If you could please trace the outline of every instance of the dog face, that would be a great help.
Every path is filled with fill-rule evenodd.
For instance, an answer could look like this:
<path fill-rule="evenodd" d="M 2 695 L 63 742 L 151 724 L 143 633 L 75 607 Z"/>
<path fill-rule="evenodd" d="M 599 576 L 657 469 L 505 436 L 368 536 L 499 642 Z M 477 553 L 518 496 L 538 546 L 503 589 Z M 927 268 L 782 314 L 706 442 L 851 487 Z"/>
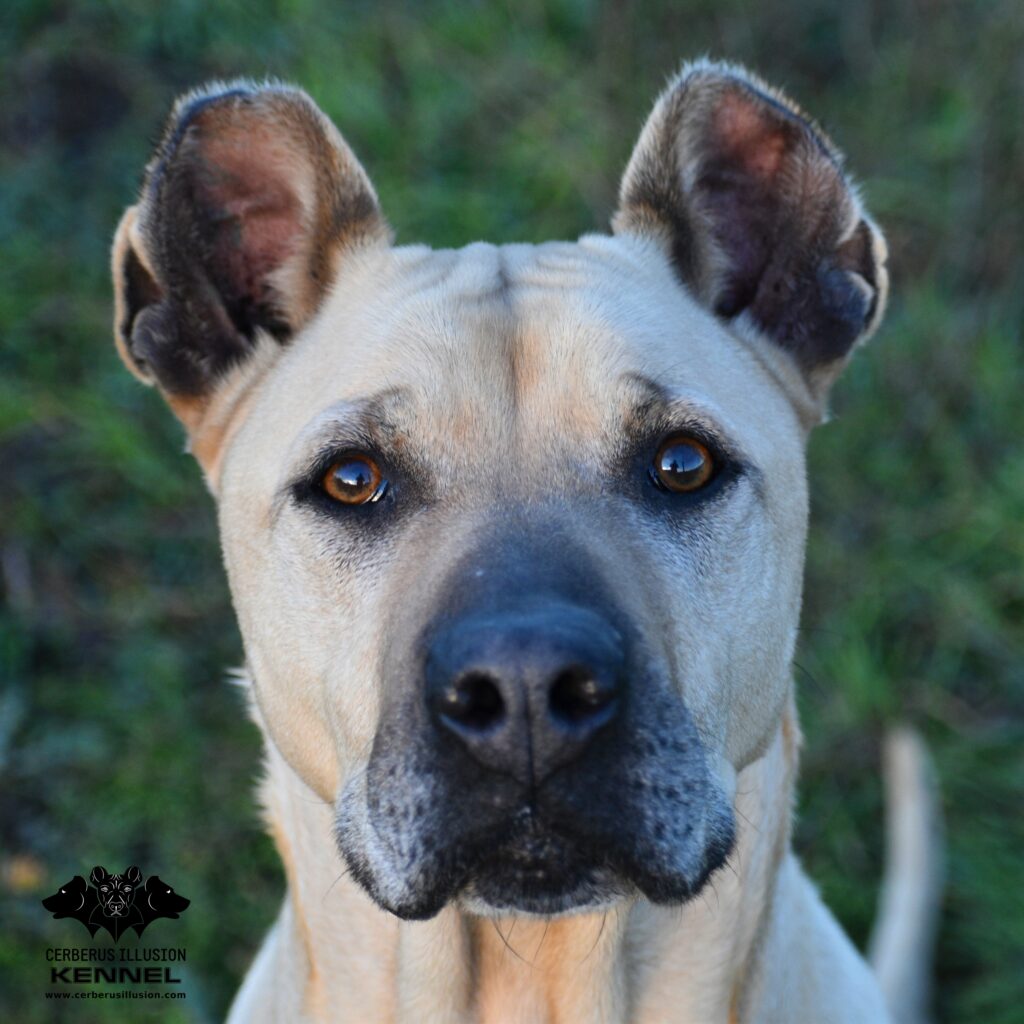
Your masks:
<path fill-rule="evenodd" d="M 135 901 L 137 888 L 141 880 L 141 872 L 137 866 L 131 866 L 122 874 L 110 874 L 103 868 L 98 866 L 93 869 L 90 878 L 96 889 L 98 903 L 106 917 L 122 918 L 127 916 Z"/>
<path fill-rule="evenodd" d="M 57 892 L 42 900 L 43 907 L 52 913 L 56 920 L 70 916 L 79 918 L 84 910 L 86 918 L 90 908 L 90 890 L 83 876 L 76 875 L 62 886 Z M 94 906 L 95 896 L 92 900 Z"/>
<path fill-rule="evenodd" d="M 185 425 L 218 499 L 224 553 L 263 726 L 301 778 L 337 808 L 337 843 L 355 876 L 381 905 L 403 917 L 428 917 L 452 900 L 478 912 L 565 913 L 640 893 L 659 903 L 689 899 L 732 848 L 735 775 L 771 741 L 785 705 L 799 609 L 806 514 L 803 441 L 850 350 L 878 324 L 886 289 L 883 244 L 843 174 L 833 146 L 791 103 L 731 66 L 695 65 L 659 99 L 626 171 L 613 236 L 535 246 L 472 245 L 456 252 L 392 247 L 370 183 L 334 129 L 301 92 L 235 88 L 183 99 L 114 246 L 118 348 L 135 373 L 157 383 Z"/>
<path fill-rule="evenodd" d="M 159 918 L 167 918 L 176 919 L 190 904 L 190 900 L 179 895 L 168 885 L 156 875 L 152 875 L 146 880 L 140 899 L 140 908 L 147 921 Z"/>

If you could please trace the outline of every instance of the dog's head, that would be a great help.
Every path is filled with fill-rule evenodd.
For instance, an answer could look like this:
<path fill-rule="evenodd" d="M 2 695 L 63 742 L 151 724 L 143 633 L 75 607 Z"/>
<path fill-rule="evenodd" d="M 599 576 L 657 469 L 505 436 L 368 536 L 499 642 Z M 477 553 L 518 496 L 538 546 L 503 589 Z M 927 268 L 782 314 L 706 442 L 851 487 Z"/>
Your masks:
<path fill-rule="evenodd" d="M 885 246 L 845 175 L 835 146 L 791 102 L 736 68 L 701 63 L 684 70 L 658 101 L 625 172 L 612 235 L 538 246 L 474 244 L 456 252 L 394 246 L 370 181 L 331 123 L 302 92 L 279 86 L 221 86 L 182 99 L 114 244 L 118 349 L 133 372 L 158 386 L 183 422 L 219 504 L 224 553 L 261 717 L 272 741 L 304 781 L 337 808 L 337 842 L 355 875 L 379 904 L 404 917 L 427 917 L 451 900 L 476 911 L 566 912 L 638 893 L 658 902 L 686 900 L 727 855 L 734 837 L 734 778 L 775 735 L 786 699 L 800 603 L 806 516 L 804 441 L 850 351 L 877 326 L 886 295 Z"/>
<path fill-rule="evenodd" d="M 53 913 L 55 920 L 74 915 L 87 907 L 89 888 L 84 878 L 80 875 L 76 875 L 59 888 L 55 893 L 41 901 L 45 909 Z"/>
<path fill-rule="evenodd" d="M 140 870 L 137 866 L 131 866 L 122 874 L 110 874 L 102 866 L 96 866 L 91 873 L 90 879 L 95 887 L 98 901 L 107 917 L 124 917 L 135 902 L 136 892 L 142 878 Z"/>
<path fill-rule="evenodd" d="M 144 905 L 144 911 L 154 918 L 162 917 L 177 918 L 190 904 L 190 900 L 179 895 L 175 890 L 156 875 L 152 875 L 147 879 L 143 888 L 141 900 Z"/>

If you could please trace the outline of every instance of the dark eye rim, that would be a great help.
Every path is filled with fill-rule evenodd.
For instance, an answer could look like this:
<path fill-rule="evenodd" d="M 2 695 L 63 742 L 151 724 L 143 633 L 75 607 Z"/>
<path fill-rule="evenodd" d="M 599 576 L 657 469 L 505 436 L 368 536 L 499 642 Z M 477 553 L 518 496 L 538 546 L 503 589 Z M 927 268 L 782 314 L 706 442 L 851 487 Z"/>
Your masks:
<path fill-rule="evenodd" d="M 398 468 L 376 450 L 374 445 L 355 439 L 340 445 L 331 445 L 317 453 L 287 488 L 291 503 L 333 520 L 365 522 L 366 526 L 389 519 L 391 515 L 385 515 L 385 510 L 392 510 L 399 489 L 405 493 L 404 478 Z M 374 499 L 361 502 L 347 503 L 328 494 L 323 485 L 324 477 L 333 466 L 347 458 L 367 458 L 377 466 L 381 479 L 374 493 Z"/>
<path fill-rule="evenodd" d="M 747 479 L 759 490 L 760 472 L 728 440 L 699 422 L 684 421 L 666 422 L 636 438 L 628 457 L 632 488 L 640 488 L 635 493 L 655 510 L 668 515 L 691 514 L 704 505 L 726 496 L 741 479 Z M 674 439 L 687 439 L 702 445 L 710 454 L 714 468 L 709 480 L 700 487 L 689 491 L 673 491 L 662 485 L 654 468 L 657 456 L 667 442 Z"/>

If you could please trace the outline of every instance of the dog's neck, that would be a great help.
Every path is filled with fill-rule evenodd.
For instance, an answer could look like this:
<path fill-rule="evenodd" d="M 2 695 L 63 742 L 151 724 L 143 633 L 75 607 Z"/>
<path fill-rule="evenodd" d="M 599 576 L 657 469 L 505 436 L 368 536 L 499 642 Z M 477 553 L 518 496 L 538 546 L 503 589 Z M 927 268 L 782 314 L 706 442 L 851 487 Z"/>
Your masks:
<path fill-rule="evenodd" d="M 577 915 L 550 921 L 526 918 L 480 919 L 449 908 L 427 923 L 403 923 L 376 907 L 346 872 L 332 841 L 333 809 L 303 784 L 268 740 L 267 774 L 263 791 L 269 825 L 286 870 L 288 891 L 285 907 L 238 1001 L 263 1009 L 258 1019 L 457 1024 L 573 1024 L 578 1021 L 613 1023 L 671 1020 L 683 1022 L 732 1022 L 747 1018 L 752 991 L 759 989 L 776 880 L 789 849 L 791 806 L 799 741 L 795 715 L 791 706 L 765 755 L 738 775 L 736 800 L 738 844 L 728 863 L 694 901 L 682 908 L 660 908 L 641 900 L 598 914 Z"/>

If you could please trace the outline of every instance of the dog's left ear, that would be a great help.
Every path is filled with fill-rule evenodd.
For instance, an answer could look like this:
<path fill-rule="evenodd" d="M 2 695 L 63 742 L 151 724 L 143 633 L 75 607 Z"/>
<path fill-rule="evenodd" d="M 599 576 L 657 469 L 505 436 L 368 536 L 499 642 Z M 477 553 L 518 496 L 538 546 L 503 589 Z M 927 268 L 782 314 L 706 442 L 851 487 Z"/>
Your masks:
<path fill-rule="evenodd" d="M 888 289 L 885 242 L 843 171 L 841 154 L 823 132 L 791 101 L 735 66 L 702 62 L 686 67 L 659 98 L 634 150 L 620 188 L 620 207 L 613 220 L 614 232 L 650 236 L 663 245 L 683 283 L 702 304 L 746 333 L 752 330 L 789 354 L 820 404 L 856 344 L 869 336 L 880 321 Z"/>
<path fill-rule="evenodd" d="M 157 385 L 186 426 L 192 428 L 228 371 L 248 360 L 260 341 L 284 343 L 301 329 L 317 311 L 346 254 L 359 246 L 389 241 L 390 234 L 369 179 L 332 123 L 303 91 L 280 85 L 256 86 L 243 82 L 215 86 L 184 96 L 172 110 L 163 139 L 147 169 L 139 203 L 126 211 L 116 234 L 113 255 L 116 345 L 125 363 L 137 377 Z"/>
<path fill-rule="evenodd" d="M 134 865 L 128 868 L 125 873 L 125 878 L 134 885 L 136 885 L 140 882 L 142 877 L 140 869 Z"/>

